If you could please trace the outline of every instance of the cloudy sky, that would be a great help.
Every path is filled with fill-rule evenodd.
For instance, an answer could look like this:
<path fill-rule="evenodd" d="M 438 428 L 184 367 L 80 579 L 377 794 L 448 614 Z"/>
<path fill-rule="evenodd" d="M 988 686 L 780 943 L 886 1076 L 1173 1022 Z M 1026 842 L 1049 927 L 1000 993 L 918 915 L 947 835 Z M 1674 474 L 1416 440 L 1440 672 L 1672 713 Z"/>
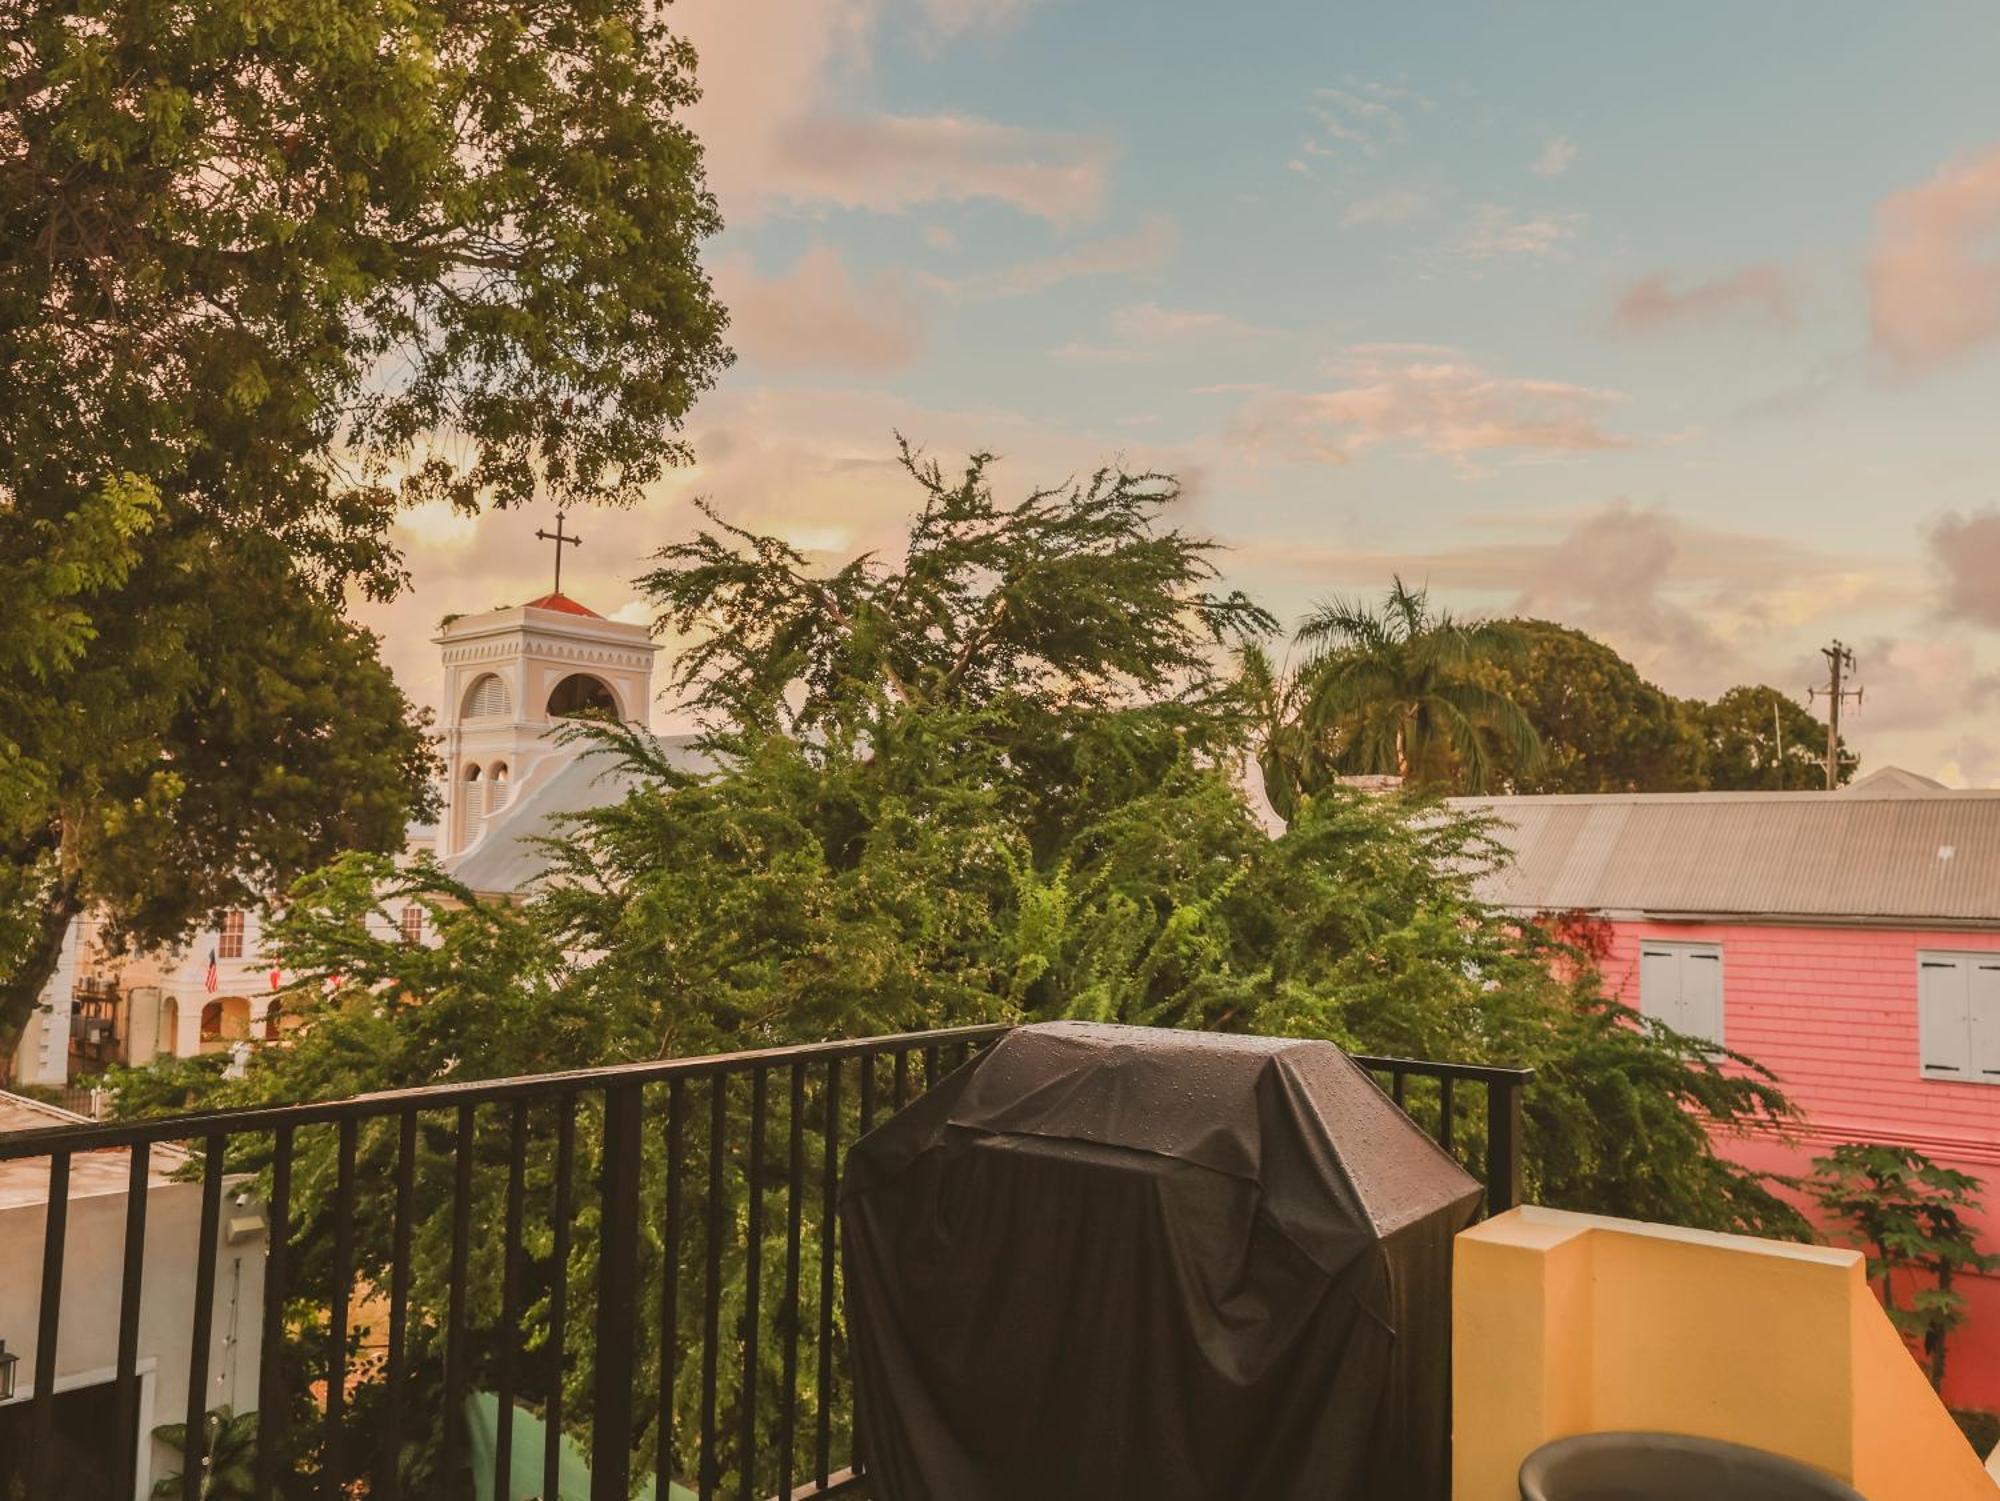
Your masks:
<path fill-rule="evenodd" d="M 1003 489 L 1023 490 L 1111 460 L 1175 470 L 1190 486 L 1185 521 L 1230 543 L 1229 573 L 1290 619 L 1327 594 L 1378 592 L 1397 569 L 1464 612 L 1531 611 L 1599 633 L 1671 691 L 1709 695 L 1746 680 L 1803 692 L 1832 636 L 1854 644 L 1867 697 L 1850 726 L 1867 765 L 1895 762 L 1971 784 L 2000 783 L 2000 7 L 1987 0 L 1885 6 L 1824 0 L 1686 0 L 1675 6 L 1283 0 L 680 0 L 670 11 L 700 50 L 706 97 L 695 118 L 728 227 L 709 254 L 739 362 L 688 423 L 696 458 L 636 511 L 576 517 L 587 543 L 566 565 L 567 589 L 604 613 L 647 618 L 630 581 L 648 552 L 688 530 L 692 496 L 811 548 L 843 553 L 891 539 L 912 498 L 890 463 L 895 430 L 945 458 L 991 448 Z M 416 586 L 401 602 L 366 613 L 408 689 L 427 702 L 438 686 L 431 627 L 442 613 L 518 601 L 546 587 L 545 514 L 468 521 L 418 514 L 403 528 Z"/>

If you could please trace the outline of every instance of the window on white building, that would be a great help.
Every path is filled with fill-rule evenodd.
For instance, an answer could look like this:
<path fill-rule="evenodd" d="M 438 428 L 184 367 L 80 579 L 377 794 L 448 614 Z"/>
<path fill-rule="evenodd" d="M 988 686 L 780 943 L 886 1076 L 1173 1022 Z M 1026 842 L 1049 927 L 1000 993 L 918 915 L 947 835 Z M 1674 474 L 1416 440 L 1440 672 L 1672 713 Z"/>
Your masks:
<path fill-rule="evenodd" d="M 239 959 L 243 957 L 245 930 L 245 913 L 239 910 L 224 913 L 219 931 L 218 958 L 223 959 Z"/>
<path fill-rule="evenodd" d="M 424 910 L 420 905 L 410 904 L 402 908 L 399 915 L 399 926 L 401 939 L 407 945 L 417 945 L 422 942 L 424 925 Z"/>
<path fill-rule="evenodd" d="M 1646 941 L 1640 947 L 1640 1011 L 1681 1033 L 1720 1044 L 1724 1042 L 1722 959 L 1720 944 Z"/>
<path fill-rule="evenodd" d="M 1918 957 L 1918 989 L 1920 1068 L 1924 1078 L 2000 1084 L 2000 953 L 1956 954 L 1921 952 Z"/>
<path fill-rule="evenodd" d="M 509 782 L 509 770 L 506 763 L 502 762 L 495 765 L 488 771 L 485 802 L 485 812 L 490 815 L 504 806 L 507 798 Z"/>

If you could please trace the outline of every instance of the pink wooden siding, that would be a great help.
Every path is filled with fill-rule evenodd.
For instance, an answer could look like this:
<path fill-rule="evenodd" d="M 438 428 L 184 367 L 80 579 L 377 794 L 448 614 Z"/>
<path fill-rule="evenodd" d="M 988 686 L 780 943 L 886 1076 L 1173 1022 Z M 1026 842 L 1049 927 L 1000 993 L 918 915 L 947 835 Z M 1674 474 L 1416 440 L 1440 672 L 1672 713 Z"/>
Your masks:
<path fill-rule="evenodd" d="M 1803 1173 L 1810 1157 L 1843 1140 L 1902 1144 L 1987 1181 L 1983 1249 L 2000 1252 L 2000 1084 L 1924 1079 L 1919 1068 L 1917 986 L 1919 952 L 2000 952 L 2000 933 L 1780 925 L 1615 922 L 1603 969 L 1614 996 L 1639 1007 L 1639 945 L 1646 940 L 1718 943 L 1723 949 L 1724 1041 L 1771 1070 L 1808 1120 L 1796 1148 L 1768 1140 L 1725 1143 L 1730 1155 L 1762 1169 Z M 1982 1278 L 1967 1290 L 1974 1318 L 1954 1339 L 1946 1395 L 1959 1404 L 2000 1408 L 2000 1280 Z"/>

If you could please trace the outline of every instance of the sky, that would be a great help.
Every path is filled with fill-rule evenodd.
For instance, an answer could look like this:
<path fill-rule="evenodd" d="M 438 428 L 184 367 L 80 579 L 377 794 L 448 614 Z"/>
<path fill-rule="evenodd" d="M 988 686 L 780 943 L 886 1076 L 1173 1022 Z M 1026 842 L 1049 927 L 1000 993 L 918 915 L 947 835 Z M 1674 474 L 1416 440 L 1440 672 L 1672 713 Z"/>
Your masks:
<path fill-rule="evenodd" d="M 695 458 L 630 511 L 577 513 L 564 591 L 617 619 L 650 619 L 633 581 L 650 553 L 692 530 L 693 498 L 831 557 L 894 544 L 915 497 L 893 462 L 897 432 L 949 465 L 987 449 L 1003 497 L 1116 463 L 1176 473 L 1188 491 L 1175 520 L 1228 545 L 1224 573 L 1291 622 L 1323 598 L 1379 595 L 1397 572 L 1457 612 L 1551 617 L 1598 634 L 1671 692 L 1708 696 L 1745 681 L 1804 695 L 1832 638 L 1853 646 L 1865 696 L 1846 721 L 1865 768 L 1894 763 L 1968 786 L 2000 783 L 2000 47 L 2000 5 L 1813 1 L 1362 5 L 1315 0 L 679 0 L 667 13 L 699 50 L 704 98 L 691 116 L 727 226 L 707 253 L 738 360 L 686 423 Z M 548 587 L 547 512 L 468 518 L 417 511 L 400 528 L 414 586 L 396 603 L 361 610 L 412 697 L 434 701 L 438 617 L 528 599 Z"/>

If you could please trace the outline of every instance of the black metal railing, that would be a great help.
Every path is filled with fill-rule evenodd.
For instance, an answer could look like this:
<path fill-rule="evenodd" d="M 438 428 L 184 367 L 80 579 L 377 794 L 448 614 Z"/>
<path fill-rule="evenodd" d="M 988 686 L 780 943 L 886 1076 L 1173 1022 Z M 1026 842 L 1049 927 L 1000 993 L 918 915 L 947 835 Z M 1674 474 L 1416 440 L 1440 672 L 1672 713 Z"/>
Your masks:
<path fill-rule="evenodd" d="M 1394 1102 L 1427 1128 L 1442 1147 L 1480 1177 L 1487 1191 L 1482 1212 L 1490 1217 L 1523 1203 L 1522 1114 L 1526 1090 L 1534 1078 L 1534 1070 L 1368 1055 L 1351 1055 L 1383 1084 Z M 1475 1092 L 1474 1110 L 1466 1111 L 1460 1099 L 1467 1090 Z"/>
<path fill-rule="evenodd" d="M 199 1232 L 185 1251 L 194 1265 L 181 1493 L 189 1501 L 202 1494 L 224 1197 L 254 1188 L 267 1222 L 255 1430 L 255 1495 L 407 1497 L 456 1495 L 473 1456 L 468 1398 L 492 1399 L 489 1463 L 496 1495 L 555 1495 L 565 1466 L 588 1461 L 592 1501 L 627 1501 L 635 1476 L 651 1474 L 660 1501 L 679 1483 L 704 1500 L 831 1495 L 853 1488 L 865 1465 L 853 1439 L 834 1207 L 845 1146 L 1007 1030 L 996 1025 L 398 1091 L 330 1102 L 0 1136 L 0 1162 L 46 1158 L 51 1178 L 31 1383 L 31 1496 L 48 1489 L 72 1170 L 94 1154 L 127 1153 L 124 1240 L 114 1381 L 119 1435 L 135 1431 L 147 1273 L 147 1187 L 161 1170 L 200 1180 Z M 1522 1071 L 1391 1058 L 1361 1058 L 1397 1101 L 1485 1179 L 1490 1211 L 1519 1203 Z M 510 1489 L 527 1424 L 538 1424 L 545 1441 L 534 1489 Z M 131 1495 L 148 1436 L 139 1437 L 114 1494 Z"/>

